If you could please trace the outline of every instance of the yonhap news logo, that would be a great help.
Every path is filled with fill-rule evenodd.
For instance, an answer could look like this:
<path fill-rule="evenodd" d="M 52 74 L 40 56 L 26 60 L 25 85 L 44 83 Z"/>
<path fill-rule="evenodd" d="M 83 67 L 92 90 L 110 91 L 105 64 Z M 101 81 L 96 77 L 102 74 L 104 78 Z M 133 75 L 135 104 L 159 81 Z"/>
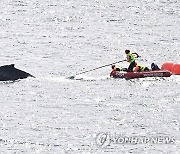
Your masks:
<path fill-rule="evenodd" d="M 104 133 L 102 132 L 96 135 L 96 144 L 100 147 L 104 148 L 113 144 L 130 144 L 134 145 L 139 144 L 175 144 L 175 140 L 176 141 L 174 137 L 166 136 L 125 136 L 121 134 L 118 134 L 112 135 L 109 133 Z"/>

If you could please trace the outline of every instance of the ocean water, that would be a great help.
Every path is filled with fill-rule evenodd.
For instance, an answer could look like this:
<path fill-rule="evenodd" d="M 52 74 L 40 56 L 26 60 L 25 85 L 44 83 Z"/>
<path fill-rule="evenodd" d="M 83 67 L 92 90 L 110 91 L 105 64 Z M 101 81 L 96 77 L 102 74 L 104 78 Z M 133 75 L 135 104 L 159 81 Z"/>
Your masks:
<path fill-rule="evenodd" d="M 105 153 L 109 154 L 113 153 L 154 154 L 180 154 L 180 76 L 172 76 L 169 78 L 151 78 L 127 80 L 121 79 L 110 79 L 109 74 L 112 68 L 108 67 L 76 76 L 74 81 L 66 78 L 77 73 L 111 63 L 124 59 L 124 50 L 129 49 L 137 53 L 142 56 L 137 61 L 149 67 L 152 62 L 157 63 L 160 67 L 164 61 L 171 61 L 176 63 L 180 62 L 180 0 L 90 0 L 86 1 L 78 0 L 30 0 L 0 0 L 0 54 L 1 60 L 0 65 L 15 64 L 15 67 L 33 74 L 37 78 L 30 78 L 13 82 L 0 82 L 1 95 L 0 102 L 0 153 L 4 154 L 13 153 L 84 153 Z M 171 143 L 164 143 L 162 140 L 158 142 L 139 142 L 134 144 L 129 141 L 123 142 L 120 139 L 129 137 L 145 138 L 160 138 L 167 137 L 172 139 Z M 124 67 L 128 67 L 128 63 L 125 62 L 118 64 Z"/>

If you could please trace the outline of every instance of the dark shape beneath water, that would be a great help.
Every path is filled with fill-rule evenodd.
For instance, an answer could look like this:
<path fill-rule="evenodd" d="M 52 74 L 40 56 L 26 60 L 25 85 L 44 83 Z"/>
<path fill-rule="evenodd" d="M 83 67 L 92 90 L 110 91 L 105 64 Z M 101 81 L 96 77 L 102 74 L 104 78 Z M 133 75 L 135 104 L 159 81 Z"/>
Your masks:
<path fill-rule="evenodd" d="M 19 79 L 23 79 L 29 77 L 35 77 L 33 76 L 32 75 L 28 73 L 18 69 L 14 67 L 14 64 L 10 64 L 12 65 L 5 65 L 0 67 L 0 81 L 14 81 Z"/>

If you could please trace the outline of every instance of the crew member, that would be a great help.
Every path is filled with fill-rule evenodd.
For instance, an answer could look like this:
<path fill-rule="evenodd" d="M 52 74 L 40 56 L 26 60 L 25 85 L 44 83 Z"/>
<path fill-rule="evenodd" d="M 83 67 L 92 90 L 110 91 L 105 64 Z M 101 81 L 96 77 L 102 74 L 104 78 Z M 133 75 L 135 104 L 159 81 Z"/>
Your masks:
<path fill-rule="evenodd" d="M 135 53 L 130 52 L 130 50 L 125 50 L 125 52 L 127 56 L 127 62 L 131 63 L 130 64 L 127 70 L 127 72 L 132 72 L 134 67 L 136 66 L 136 64 L 135 60 L 136 60 L 134 56 L 135 55 L 136 55 L 138 59 L 139 55 L 138 54 L 134 52 Z"/>
<path fill-rule="evenodd" d="M 160 69 L 157 64 L 153 63 L 152 62 L 151 67 L 152 71 L 159 70 L 160 70 Z"/>
<path fill-rule="evenodd" d="M 136 66 L 134 70 L 134 72 L 139 72 L 150 71 L 148 67 L 143 66 L 145 65 L 137 64 L 136 62 L 135 66 Z"/>
<path fill-rule="evenodd" d="M 115 66 L 113 63 L 112 67 L 112 71 L 127 71 L 127 68 L 124 68 L 120 66 Z"/>

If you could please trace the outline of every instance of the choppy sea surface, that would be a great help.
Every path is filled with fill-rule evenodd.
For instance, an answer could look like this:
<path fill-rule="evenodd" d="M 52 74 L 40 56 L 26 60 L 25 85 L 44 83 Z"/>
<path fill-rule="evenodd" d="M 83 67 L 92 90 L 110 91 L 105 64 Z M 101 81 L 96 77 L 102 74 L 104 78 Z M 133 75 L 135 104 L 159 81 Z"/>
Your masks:
<path fill-rule="evenodd" d="M 77 76 L 75 80 L 71 80 L 66 77 L 107 64 L 122 60 L 124 59 L 124 50 L 129 49 L 142 55 L 137 61 L 149 67 L 152 62 L 156 63 L 160 66 L 164 61 L 180 62 L 180 0 L 174 0 L 59 0 L 0 0 L 0 65 L 15 64 L 15 67 L 33 74 L 37 78 L 30 78 L 13 82 L 0 82 L 0 153 L 4 154 L 13 153 L 59 153 L 85 153 L 115 153 L 119 154 L 123 153 L 144 154 L 180 154 L 180 76 L 172 76 L 169 78 L 151 78 L 127 80 L 123 79 L 112 79 L 108 76 L 112 68 L 108 67 Z M 158 142 L 148 140 L 135 143 L 122 139 L 130 137 L 145 138 L 160 138 Z M 162 141 L 165 136 L 173 140 L 171 143 Z M 125 62 L 118 64 L 124 67 L 128 67 L 128 63 Z"/>

